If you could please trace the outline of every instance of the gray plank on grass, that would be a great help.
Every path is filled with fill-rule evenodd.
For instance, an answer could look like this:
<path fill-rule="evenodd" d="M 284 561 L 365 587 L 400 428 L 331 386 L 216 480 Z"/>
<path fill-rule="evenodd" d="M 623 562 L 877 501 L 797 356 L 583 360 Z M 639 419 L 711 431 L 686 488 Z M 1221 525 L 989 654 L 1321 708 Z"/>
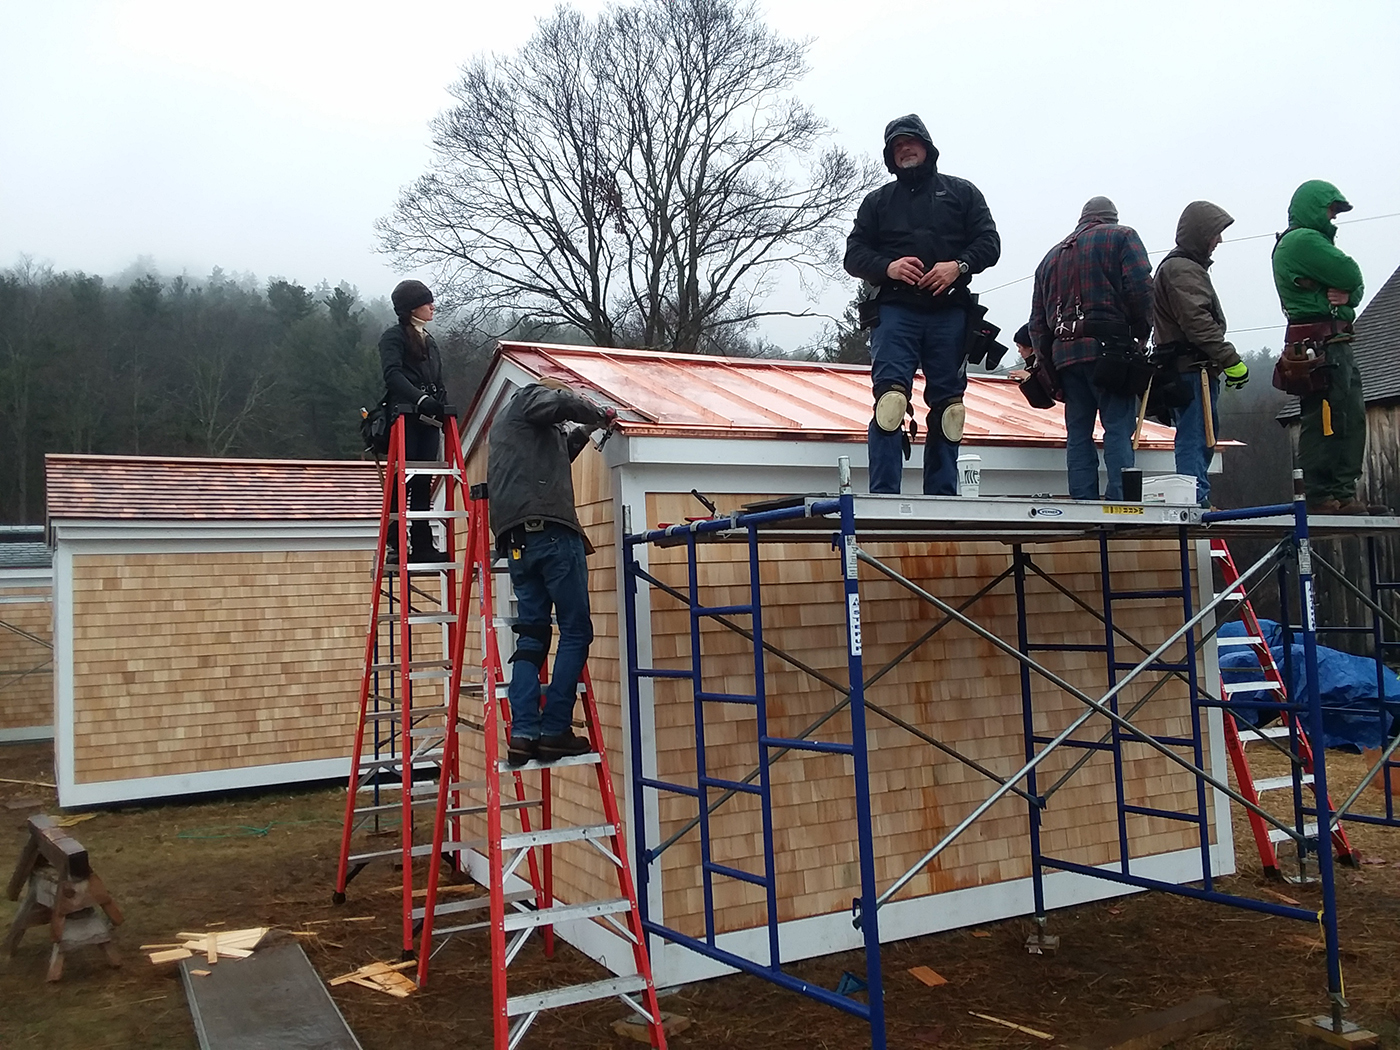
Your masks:
<path fill-rule="evenodd" d="M 224 958 L 210 967 L 201 954 L 179 962 L 180 970 L 201 1050 L 363 1050 L 298 943 L 289 942 L 256 951 L 252 956 L 240 960 Z M 208 969 L 208 976 L 194 976 L 190 970 Z"/>

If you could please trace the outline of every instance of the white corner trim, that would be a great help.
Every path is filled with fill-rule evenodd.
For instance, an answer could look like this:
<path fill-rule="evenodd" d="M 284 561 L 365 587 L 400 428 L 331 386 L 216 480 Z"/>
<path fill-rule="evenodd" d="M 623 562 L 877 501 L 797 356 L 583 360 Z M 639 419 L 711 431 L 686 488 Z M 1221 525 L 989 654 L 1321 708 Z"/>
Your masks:
<path fill-rule="evenodd" d="M 73 733 L 73 701 L 74 693 L 73 644 L 74 634 L 72 590 L 72 549 L 61 546 L 54 551 L 53 568 L 53 624 L 52 651 L 54 702 L 54 761 L 60 804 L 64 804 L 65 790 L 72 791 L 75 748 Z"/>
<path fill-rule="evenodd" d="M 335 758 L 250 766 L 179 774 L 75 784 L 69 774 L 60 776 L 59 801 L 62 806 L 87 806 L 156 798 L 335 779 L 345 781 L 349 773 L 349 758 Z"/>

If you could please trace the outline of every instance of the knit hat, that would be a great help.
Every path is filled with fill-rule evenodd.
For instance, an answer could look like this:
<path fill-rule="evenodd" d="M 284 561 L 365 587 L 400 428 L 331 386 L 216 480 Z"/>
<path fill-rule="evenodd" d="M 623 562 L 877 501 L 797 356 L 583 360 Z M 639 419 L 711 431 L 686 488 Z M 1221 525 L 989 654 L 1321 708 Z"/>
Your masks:
<path fill-rule="evenodd" d="M 1104 196 L 1096 196 L 1089 199 L 1083 207 L 1079 221 L 1081 223 L 1093 220 L 1110 223 L 1118 223 L 1118 213 L 1115 205 L 1110 199 Z"/>
<path fill-rule="evenodd" d="M 401 282 L 392 290 L 391 301 L 396 315 L 404 317 L 419 307 L 433 302 L 434 298 L 430 289 L 421 281 L 410 279 Z"/>
<path fill-rule="evenodd" d="M 1028 324 L 1023 324 L 1016 332 L 1012 340 L 1019 346 L 1032 346 L 1031 339 L 1029 332 Z"/>

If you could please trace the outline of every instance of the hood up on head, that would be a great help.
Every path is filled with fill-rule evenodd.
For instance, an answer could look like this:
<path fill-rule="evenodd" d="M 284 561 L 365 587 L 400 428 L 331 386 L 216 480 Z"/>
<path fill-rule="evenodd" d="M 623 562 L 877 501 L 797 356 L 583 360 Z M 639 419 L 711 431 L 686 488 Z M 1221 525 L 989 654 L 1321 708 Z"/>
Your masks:
<path fill-rule="evenodd" d="M 1089 199 L 1083 207 L 1079 220 L 1079 225 L 1088 222 L 1099 222 L 1115 224 L 1118 222 L 1118 212 L 1114 203 L 1105 196 L 1096 196 Z"/>
<path fill-rule="evenodd" d="M 1208 201 L 1194 201 L 1187 205 L 1181 214 L 1176 230 L 1176 245 L 1180 249 L 1203 263 L 1208 261 L 1211 253 L 1210 241 L 1235 221 L 1224 209 Z"/>
<path fill-rule="evenodd" d="M 909 135 L 921 139 L 925 144 L 928 155 L 924 166 L 935 167 L 939 153 L 932 142 L 929 132 L 920 117 L 915 114 L 909 114 L 888 122 L 885 128 L 883 158 L 888 171 L 898 176 L 899 172 L 894 163 L 892 146 L 894 139 L 902 135 Z"/>
<path fill-rule="evenodd" d="M 1335 203 L 1340 211 L 1350 211 L 1352 207 L 1333 184 L 1322 180 L 1310 180 L 1299 186 L 1291 198 L 1288 214 L 1290 228 L 1309 228 L 1323 234 L 1329 241 L 1335 239 L 1336 229 L 1328 214 L 1329 208 Z"/>

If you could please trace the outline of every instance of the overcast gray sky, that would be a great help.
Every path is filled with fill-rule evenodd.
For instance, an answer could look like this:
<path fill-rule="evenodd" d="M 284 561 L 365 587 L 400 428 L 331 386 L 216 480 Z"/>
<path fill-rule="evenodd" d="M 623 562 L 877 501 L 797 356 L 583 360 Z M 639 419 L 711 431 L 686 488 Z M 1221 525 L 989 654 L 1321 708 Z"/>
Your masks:
<path fill-rule="evenodd" d="M 412 5 L 294 0 L 213 4 L 179 0 L 0 0 L 0 268 L 26 254 L 60 268 L 114 275 L 145 254 L 165 273 L 207 274 L 212 267 L 314 283 L 347 279 L 366 297 L 383 296 L 400 276 L 377 250 L 372 224 L 428 162 L 428 121 L 450 102 L 445 89 L 469 56 L 516 49 L 553 3 L 420 0 Z M 987 0 L 933 3 L 763 0 L 770 25 L 787 35 L 812 38 L 811 71 L 798 93 L 828 120 L 842 146 L 876 155 L 884 122 L 910 110 L 922 114 L 941 152 L 941 169 L 973 180 L 984 192 L 1003 236 L 1003 260 L 974 286 L 988 290 L 1029 275 L 1043 253 L 1072 227 L 1085 198 L 1106 193 L 1152 250 L 1170 248 L 1180 208 L 1195 198 L 1212 199 L 1236 216 L 1228 237 L 1266 235 L 1285 227 L 1287 198 L 1305 178 L 1333 180 L 1355 205 L 1351 220 L 1400 212 L 1400 2 L 1170 2 Z M 1224 245 L 1216 254 L 1215 279 L 1240 348 L 1275 345 L 1279 320 L 1268 267 L 1271 236 Z M 1338 243 L 1360 261 L 1370 295 L 1400 266 L 1400 217 L 1343 225 Z M 986 294 L 993 320 L 1012 330 L 1027 316 L 1030 286 L 1022 282 Z M 785 321 L 766 330 L 789 348 L 811 336 L 814 323 Z M 796 282 L 781 284 L 771 305 L 792 310 L 807 305 Z M 838 314 L 851 294 L 845 282 L 828 289 L 815 308 Z"/>

